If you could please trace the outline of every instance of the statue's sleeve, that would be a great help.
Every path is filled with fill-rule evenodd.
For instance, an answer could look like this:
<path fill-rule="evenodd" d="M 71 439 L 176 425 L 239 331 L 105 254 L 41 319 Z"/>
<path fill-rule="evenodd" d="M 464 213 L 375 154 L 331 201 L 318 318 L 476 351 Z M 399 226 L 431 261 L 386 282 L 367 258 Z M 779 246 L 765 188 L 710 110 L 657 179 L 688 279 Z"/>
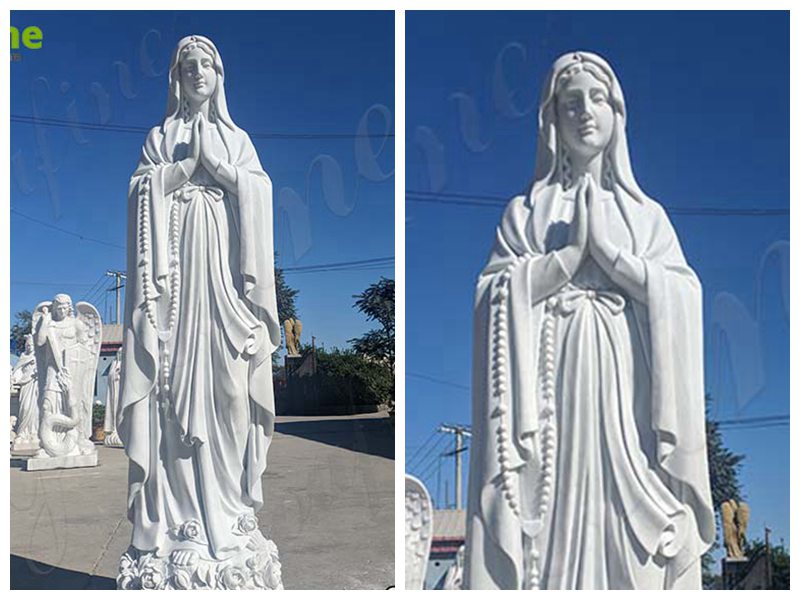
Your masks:
<path fill-rule="evenodd" d="M 464 581 L 468 589 L 520 589 L 523 573 L 523 524 L 507 499 L 502 486 L 505 473 L 512 496 L 519 499 L 527 466 L 536 460 L 533 438 L 538 426 L 538 395 L 536 376 L 545 300 L 565 284 L 569 277 L 555 254 L 542 252 L 535 244 L 529 232 L 532 211 L 523 195 L 511 201 L 502 219 L 488 263 L 479 276 L 476 292 L 473 325 L 473 446 L 471 451 L 467 525 L 468 529 Z M 497 432 L 506 431 L 502 440 Z"/>
<path fill-rule="evenodd" d="M 664 210 L 658 205 L 653 205 L 651 237 L 641 257 L 646 270 L 646 325 L 649 331 L 651 387 L 651 426 L 656 435 L 658 464 L 669 476 L 671 492 L 691 509 L 698 526 L 699 538 L 688 544 L 685 553 L 675 562 L 678 572 L 706 550 L 715 540 L 715 524 L 710 490 L 706 448 L 702 300 L 702 288 L 698 277 L 685 260 L 678 238 Z"/>

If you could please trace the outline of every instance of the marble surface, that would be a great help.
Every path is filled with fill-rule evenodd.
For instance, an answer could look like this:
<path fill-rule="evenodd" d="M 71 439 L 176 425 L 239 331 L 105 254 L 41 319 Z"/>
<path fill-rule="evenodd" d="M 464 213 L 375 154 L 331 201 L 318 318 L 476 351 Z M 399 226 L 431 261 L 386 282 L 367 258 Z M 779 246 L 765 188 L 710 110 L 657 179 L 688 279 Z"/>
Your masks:
<path fill-rule="evenodd" d="M 703 336 L 701 283 L 684 258 L 678 238 L 663 208 L 641 190 L 633 174 L 626 140 L 626 110 L 620 82 L 606 60 L 587 52 L 573 52 L 556 59 L 542 89 L 534 181 L 527 194 L 512 199 L 503 215 L 489 260 L 479 276 L 474 311 L 473 420 L 464 583 L 466 589 L 700 589 L 701 556 L 715 540 L 704 429 Z"/>
<path fill-rule="evenodd" d="M 405 590 L 422 590 L 424 583 L 433 535 L 433 507 L 429 493 L 423 483 L 413 476 L 406 474 L 405 479 Z"/>
<path fill-rule="evenodd" d="M 89 467 L 93 467 L 98 465 L 98 453 L 96 451 L 85 454 L 61 456 L 31 457 L 25 461 L 25 471 L 38 471 L 60 469 L 67 469 Z"/>

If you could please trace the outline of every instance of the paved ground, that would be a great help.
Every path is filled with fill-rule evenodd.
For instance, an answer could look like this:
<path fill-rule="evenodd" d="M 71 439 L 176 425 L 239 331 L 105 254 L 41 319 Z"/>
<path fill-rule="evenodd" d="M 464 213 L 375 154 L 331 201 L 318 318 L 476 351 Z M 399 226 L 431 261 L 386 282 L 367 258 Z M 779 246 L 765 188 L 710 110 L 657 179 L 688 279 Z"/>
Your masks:
<path fill-rule="evenodd" d="M 259 518 L 264 533 L 276 541 L 281 555 L 284 584 L 287 589 L 383 589 L 394 584 L 394 430 L 383 412 L 371 415 L 332 417 L 280 417 L 263 481 L 266 501 Z M 123 450 L 99 446 L 100 466 L 93 468 L 25 473 L 19 466 L 11 466 L 11 589 L 113 589 L 118 559 L 129 543 L 131 527 L 125 516 L 127 461 Z"/>

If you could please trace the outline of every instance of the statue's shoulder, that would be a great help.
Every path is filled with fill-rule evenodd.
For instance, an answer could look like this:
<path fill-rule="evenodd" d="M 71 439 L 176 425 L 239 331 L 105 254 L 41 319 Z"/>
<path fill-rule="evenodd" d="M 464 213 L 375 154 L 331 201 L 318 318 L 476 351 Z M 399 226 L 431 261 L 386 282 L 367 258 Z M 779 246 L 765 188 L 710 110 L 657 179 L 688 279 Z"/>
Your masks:
<path fill-rule="evenodd" d="M 511 198 L 506 205 L 504 211 L 503 220 L 511 219 L 514 220 L 523 216 L 530 212 L 531 208 L 531 204 L 528 200 L 528 194 L 521 194 Z"/>

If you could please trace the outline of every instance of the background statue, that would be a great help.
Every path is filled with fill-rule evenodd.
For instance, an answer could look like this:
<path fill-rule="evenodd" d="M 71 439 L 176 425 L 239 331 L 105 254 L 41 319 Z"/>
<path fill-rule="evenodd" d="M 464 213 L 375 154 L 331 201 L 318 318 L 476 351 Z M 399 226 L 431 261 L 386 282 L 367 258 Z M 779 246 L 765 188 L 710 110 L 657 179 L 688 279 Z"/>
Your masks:
<path fill-rule="evenodd" d="M 122 350 L 120 349 L 108 369 L 104 429 L 105 434 L 104 441 L 104 445 L 114 447 L 122 447 L 123 445 L 117 431 L 117 419 L 119 396 L 119 388 Z"/>
<path fill-rule="evenodd" d="M 534 183 L 527 194 L 514 198 L 506 208 L 489 261 L 479 276 L 475 300 L 473 422 L 464 584 L 467 589 L 701 589 L 701 556 L 716 539 L 705 440 L 701 283 L 684 258 L 679 241 L 663 208 L 638 187 L 629 158 L 625 127 L 627 113 L 620 83 L 608 63 L 592 53 L 576 52 L 561 56 L 554 64 L 542 92 Z"/>
<path fill-rule="evenodd" d="M 291 318 L 285 320 L 284 325 L 285 338 L 286 342 L 287 354 L 291 356 L 299 356 L 300 341 L 300 337 L 302 330 L 302 322 L 298 319 Z"/>
<path fill-rule="evenodd" d="M 749 518 L 749 506 L 743 502 L 737 503 L 735 500 L 731 499 L 722 503 L 720 507 L 721 517 L 723 529 L 723 536 L 726 549 L 727 558 L 732 559 L 740 559 L 745 558 L 743 547 L 745 539 L 745 534 Z"/>
<path fill-rule="evenodd" d="M 149 132 L 129 186 L 128 245 L 125 327 L 117 429 L 130 460 L 128 514 L 133 525 L 131 547 L 120 559 L 119 588 L 282 588 L 278 548 L 259 531 L 257 515 L 263 504 L 262 481 L 275 421 L 271 355 L 281 344 L 273 265 L 272 184 L 261 165 L 249 136 L 233 122 L 226 105 L 224 65 L 216 46 L 204 36 L 188 36 L 179 41 L 170 63 L 167 108 L 163 122 Z"/>
<path fill-rule="evenodd" d="M 11 378 L 12 383 L 19 386 L 19 415 L 16 432 L 12 447 L 12 451 L 18 452 L 38 449 L 40 444 L 38 435 L 40 414 L 39 405 L 39 389 L 37 378 L 36 362 L 32 334 L 27 334 L 25 338 L 25 349 L 14 367 Z"/>
<path fill-rule="evenodd" d="M 97 309 L 86 302 L 79 302 L 74 308 L 70 296 L 58 293 L 51 302 L 42 302 L 35 309 L 32 317 L 41 409 L 39 436 L 42 447 L 36 455 L 36 459 L 42 459 L 71 456 L 93 456 L 93 462 L 78 465 L 96 464 L 96 450 L 90 438 L 92 433 L 92 405 L 96 372 L 102 338 L 102 323 Z M 51 461 L 53 466 L 69 466 L 61 463 Z M 34 465 L 29 461 L 27 468 L 31 469 Z M 36 461 L 36 465 L 48 465 Z"/>
<path fill-rule="evenodd" d="M 433 534 L 433 508 L 429 493 L 422 482 L 410 475 L 406 474 L 405 479 L 405 589 L 410 590 L 423 590 Z"/>
<path fill-rule="evenodd" d="M 465 545 L 462 544 L 457 551 L 455 563 L 449 567 L 446 573 L 444 584 L 442 589 L 447 590 L 458 590 L 463 589 L 463 577 L 465 550 Z"/>

